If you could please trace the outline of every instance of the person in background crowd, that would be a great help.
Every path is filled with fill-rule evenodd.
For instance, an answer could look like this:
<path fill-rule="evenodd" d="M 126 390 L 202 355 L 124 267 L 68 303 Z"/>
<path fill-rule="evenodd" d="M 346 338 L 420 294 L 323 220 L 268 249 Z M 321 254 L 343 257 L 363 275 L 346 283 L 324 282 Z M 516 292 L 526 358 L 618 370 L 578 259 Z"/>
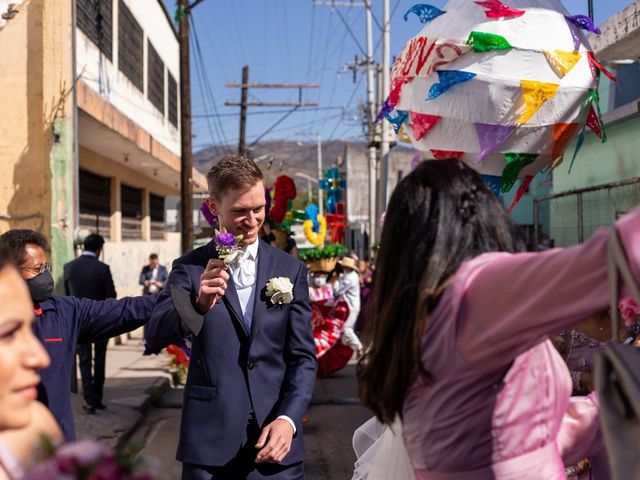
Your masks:
<path fill-rule="evenodd" d="M 424 161 L 396 187 L 389 204 L 377 265 L 373 309 L 367 323 L 373 337 L 358 374 L 361 398 L 387 426 L 400 417 L 404 442 L 416 479 L 507 479 L 532 480 L 565 478 L 565 465 L 572 465 L 602 448 L 597 395 L 571 398 L 571 380 L 568 369 L 548 337 L 607 307 L 609 298 L 605 252 L 609 230 L 601 229 L 582 245 L 527 254 L 519 230 L 502 204 L 488 189 L 478 173 L 457 159 Z M 640 209 L 636 208 L 615 224 L 636 282 L 640 279 Z M 383 450 L 375 459 L 384 461 Z"/>
<path fill-rule="evenodd" d="M 20 479 L 25 469 L 33 459 L 41 436 L 46 436 L 56 443 L 63 438 L 59 427 L 46 407 L 36 400 L 39 377 L 38 371 L 47 367 L 51 363 L 48 355 L 32 331 L 33 311 L 27 287 L 16 269 L 11 263 L 6 249 L 0 247 L 0 478 Z"/>
<path fill-rule="evenodd" d="M 65 294 L 80 298 L 87 298 L 95 300 L 101 300 L 117 297 L 111 273 L 109 266 L 99 260 L 105 242 L 102 236 L 95 234 L 89 234 L 83 242 L 84 250 L 81 256 L 68 263 L 64 267 L 64 276 Z M 105 376 L 105 369 L 108 338 L 97 342 L 78 345 L 77 350 L 81 375 L 83 396 L 85 401 L 83 407 L 86 412 L 92 414 L 98 409 L 106 408 L 102 401 Z"/>
<path fill-rule="evenodd" d="M 355 332 L 355 324 L 359 314 L 361 306 L 360 291 L 360 282 L 357 263 L 352 257 L 344 257 L 338 262 L 344 271 L 339 276 L 334 295 L 338 300 L 343 300 L 347 303 L 349 310 L 349 315 L 344 325 L 342 337 L 342 342 L 352 348 L 356 353 L 359 358 L 363 352 L 363 346 L 359 338 Z"/>
<path fill-rule="evenodd" d="M 271 218 L 266 219 L 261 228 L 260 235 L 261 240 L 272 246 L 276 246 L 276 237 L 273 231 L 274 231 L 275 227 L 274 222 Z"/>
<path fill-rule="evenodd" d="M 14 229 L 0 235 L 0 248 L 7 248 L 29 290 L 36 319 L 33 327 L 35 335 L 44 345 L 51 358 L 51 365 L 41 372 L 41 382 L 38 388 L 38 399 L 47 406 L 60 426 L 66 440 L 75 440 L 75 433 L 69 388 L 74 356 L 78 344 L 93 343 L 131 331 L 145 324 L 151 315 L 157 296 L 152 296 L 99 300 L 54 295 L 54 281 L 46 254 L 48 243 L 43 235 L 35 231 Z"/>
<path fill-rule="evenodd" d="M 159 294 L 164 287 L 168 278 L 168 272 L 165 266 L 161 265 L 157 254 L 153 253 L 149 257 L 149 264 L 143 267 L 139 279 L 139 284 L 143 286 L 143 295 L 155 294 Z"/>

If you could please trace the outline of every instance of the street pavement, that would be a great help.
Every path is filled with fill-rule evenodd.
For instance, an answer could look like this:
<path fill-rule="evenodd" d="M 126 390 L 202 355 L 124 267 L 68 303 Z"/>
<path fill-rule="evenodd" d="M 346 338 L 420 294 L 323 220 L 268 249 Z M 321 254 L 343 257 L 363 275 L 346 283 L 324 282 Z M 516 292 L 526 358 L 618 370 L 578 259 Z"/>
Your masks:
<path fill-rule="evenodd" d="M 159 480 L 180 479 L 181 465 L 174 459 L 179 432 L 183 387 L 171 387 L 168 366 L 169 357 L 164 354 L 157 356 L 141 356 L 143 349 L 137 338 L 109 348 L 107 360 L 107 378 L 105 386 L 105 399 L 108 408 L 93 415 L 86 414 L 82 409 L 82 398 L 78 395 L 73 396 L 74 410 L 78 438 L 96 438 L 112 446 L 126 442 L 142 447 L 138 458 L 149 472 Z M 304 428 L 307 454 L 305 464 L 305 478 L 311 480 L 346 480 L 351 478 L 355 457 L 351 444 L 352 432 L 370 417 L 371 413 L 358 402 L 354 363 L 331 377 L 318 380 L 308 414 L 309 420 Z"/>

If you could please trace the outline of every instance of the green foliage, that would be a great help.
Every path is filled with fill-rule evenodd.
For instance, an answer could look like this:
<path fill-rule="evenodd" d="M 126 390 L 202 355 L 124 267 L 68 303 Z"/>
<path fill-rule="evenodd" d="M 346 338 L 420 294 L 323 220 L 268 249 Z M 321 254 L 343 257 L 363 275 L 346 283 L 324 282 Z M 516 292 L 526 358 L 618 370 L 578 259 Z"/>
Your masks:
<path fill-rule="evenodd" d="M 330 244 L 320 248 L 315 248 L 299 249 L 299 258 L 304 262 L 310 262 L 326 258 L 341 257 L 345 256 L 348 252 L 348 248 L 341 244 Z"/>

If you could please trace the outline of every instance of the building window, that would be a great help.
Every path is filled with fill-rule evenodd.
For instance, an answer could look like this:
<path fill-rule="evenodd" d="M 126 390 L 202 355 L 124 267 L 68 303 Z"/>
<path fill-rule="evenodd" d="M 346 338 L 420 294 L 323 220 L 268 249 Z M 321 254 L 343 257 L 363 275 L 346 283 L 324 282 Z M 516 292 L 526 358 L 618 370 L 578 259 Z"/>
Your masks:
<path fill-rule="evenodd" d="M 119 1 L 119 28 L 118 35 L 119 43 L 118 56 L 119 68 L 130 81 L 142 92 L 144 88 L 144 51 L 144 37 L 142 29 L 131 12 L 124 3 L 123 0 Z"/>
<path fill-rule="evenodd" d="M 142 239 L 142 190 L 121 183 L 121 200 L 122 222 L 122 240 L 137 240 Z"/>
<path fill-rule="evenodd" d="M 150 217 L 151 223 L 151 239 L 154 240 L 164 239 L 165 225 L 165 201 L 164 197 L 152 194 L 150 194 L 149 197 Z"/>
<path fill-rule="evenodd" d="M 147 91 L 147 95 L 152 104 L 164 115 L 165 111 L 164 96 L 164 81 L 165 77 L 164 70 L 164 63 L 152 44 L 148 41 L 148 70 Z"/>
<path fill-rule="evenodd" d="M 178 90 L 177 83 L 173 76 L 168 72 L 168 117 L 170 122 L 174 127 L 178 128 Z"/>
<path fill-rule="evenodd" d="M 112 60 L 112 51 L 113 47 L 112 42 L 112 0 L 77 0 L 76 6 L 77 18 L 77 26 L 99 49 L 109 60 Z"/>
<path fill-rule="evenodd" d="M 109 178 L 100 176 L 89 172 L 80 168 L 79 173 L 79 227 L 93 233 L 101 234 L 106 240 L 110 239 L 111 193 L 111 183 Z"/>
<path fill-rule="evenodd" d="M 614 92 L 614 108 L 620 107 L 637 100 L 640 96 L 640 62 L 635 62 L 631 64 L 619 67 L 615 73 L 619 81 L 619 86 L 616 86 Z"/>

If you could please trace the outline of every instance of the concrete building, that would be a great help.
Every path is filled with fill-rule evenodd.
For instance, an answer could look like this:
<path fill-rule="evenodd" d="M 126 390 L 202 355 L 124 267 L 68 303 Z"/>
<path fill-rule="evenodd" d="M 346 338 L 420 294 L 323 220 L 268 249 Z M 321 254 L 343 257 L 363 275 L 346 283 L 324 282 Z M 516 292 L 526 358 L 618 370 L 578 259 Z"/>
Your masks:
<path fill-rule="evenodd" d="M 10 228 L 36 228 L 51 239 L 54 272 L 60 274 L 63 264 L 73 258 L 75 245 L 89 232 L 101 233 L 107 240 L 103 259 L 111 265 L 119 295 L 139 294 L 138 273 L 151 252 L 158 253 L 165 264 L 180 254 L 179 234 L 165 229 L 165 198 L 179 195 L 180 156 L 179 91 L 179 44 L 172 21 L 161 0 L 26 0 L 16 8 L 18 12 L 0 29 L 0 49 L 5 53 L 0 59 L 0 76 L 3 85 L 0 100 L 7 114 L 0 119 L 0 221 L 0 232 Z M 206 187 L 202 175 L 193 171 L 196 190 Z"/>

